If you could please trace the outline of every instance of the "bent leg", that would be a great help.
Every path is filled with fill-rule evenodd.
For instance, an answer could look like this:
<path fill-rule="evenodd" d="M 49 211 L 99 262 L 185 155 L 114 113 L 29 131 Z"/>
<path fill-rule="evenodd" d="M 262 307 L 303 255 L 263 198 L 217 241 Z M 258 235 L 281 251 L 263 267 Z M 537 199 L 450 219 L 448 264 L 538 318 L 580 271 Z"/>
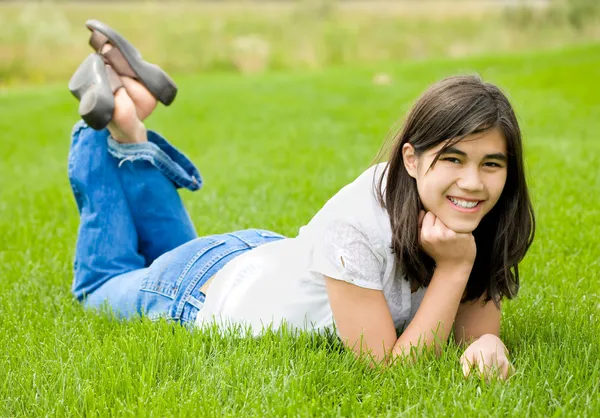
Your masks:
<path fill-rule="evenodd" d="M 118 162 L 107 151 L 107 131 L 95 131 L 82 122 L 74 125 L 68 161 L 68 174 L 72 189 L 80 214 L 80 223 L 76 247 L 72 291 L 79 300 L 90 294 L 113 277 L 144 267 L 144 258 L 138 253 L 138 237 L 125 195 L 120 185 L 117 173 Z"/>
<path fill-rule="evenodd" d="M 148 130 L 148 142 L 131 144 L 119 143 L 108 136 L 108 151 L 118 162 L 117 176 L 129 206 L 138 237 L 139 252 L 144 258 L 144 265 L 149 266 L 159 256 L 197 237 L 195 229 L 178 193 L 177 188 L 185 187 L 193 191 L 200 189 L 202 182 L 199 172 L 189 160 L 155 132 Z"/>
<path fill-rule="evenodd" d="M 139 296 L 141 284 L 143 279 L 147 273 L 148 268 L 144 268 L 135 270 L 110 278 L 92 293 L 85 298 L 84 305 L 85 307 L 99 310 L 106 307 L 119 318 L 130 318 L 141 314 L 139 303 Z"/>
<path fill-rule="evenodd" d="M 107 305 L 118 318 L 129 318 L 143 315 L 152 320 L 163 318 L 187 325 L 195 324 L 198 313 L 202 310 L 206 297 L 202 290 L 203 285 L 229 262 L 248 251 L 262 245 L 285 237 L 268 231 L 250 229 L 226 234 L 208 236 L 194 239 L 162 255 L 154 261 L 150 267 L 136 270 L 111 278 L 85 299 L 86 308 L 101 309 Z"/>

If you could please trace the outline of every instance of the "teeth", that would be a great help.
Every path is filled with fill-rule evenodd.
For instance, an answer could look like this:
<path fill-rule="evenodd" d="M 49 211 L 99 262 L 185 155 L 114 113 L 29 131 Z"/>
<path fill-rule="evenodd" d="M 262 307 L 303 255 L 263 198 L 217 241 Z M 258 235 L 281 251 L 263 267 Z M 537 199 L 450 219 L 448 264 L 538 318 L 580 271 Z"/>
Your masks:
<path fill-rule="evenodd" d="M 478 205 L 479 202 L 470 202 L 454 199 L 456 198 L 449 197 L 450 200 L 456 205 L 460 207 L 467 208 L 472 208 Z"/>

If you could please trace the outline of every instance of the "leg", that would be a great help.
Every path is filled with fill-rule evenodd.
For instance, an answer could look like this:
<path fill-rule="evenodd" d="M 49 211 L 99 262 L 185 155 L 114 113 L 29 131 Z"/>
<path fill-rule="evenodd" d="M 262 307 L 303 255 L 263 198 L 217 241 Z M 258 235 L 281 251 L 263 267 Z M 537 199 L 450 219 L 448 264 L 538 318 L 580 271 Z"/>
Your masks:
<path fill-rule="evenodd" d="M 138 238 L 128 205 L 117 175 L 117 162 L 107 151 L 105 133 L 92 130 L 80 121 L 73 129 L 71 146 L 69 154 L 68 172 L 71 185 L 80 214 L 81 219 L 76 247 L 74 270 L 74 279 L 72 290 L 76 297 L 81 300 L 113 277 L 144 267 L 144 258 L 138 253 Z"/>
<path fill-rule="evenodd" d="M 156 107 L 156 100 L 144 86 L 129 77 L 121 77 L 123 88 L 115 92 L 115 109 L 112 120 L 108 125 L 108 152 L 119 161 L 117 175 L 128 202 L 139 239 L 139 251 L 148 266 L 160 255 L 196 237 L 196 232 L 179 196 L 176 189 L 184 186 L 193 192 L 201 187 L 202 181 L 198 171 L 189 159 L 179 152 L 157 133 L 145 129 L 143 122 Z M 111 48 L 107 43 L 104 48 Z"/>
<path fill-rule="evenodd" d="M 201 177 L 192 163 L 155 132 L 148 131 L 148 142 L 128 144 L 118 142 L 108 137 L 108 152 L 119 160 L 117 174 L 121 186 L 126 196 L 138 237 L 139 252 L 144 258 L 147 267 L 159 256 L 195 238 L 197 234 L 177 191 L 177 187 L 186 187 L 191 190 L 198 190 L 201 186 Z"/>
<path fill-rule="evenodd" d="M 151 319 L 164 318 L 185 324 L 194 325 L 197 315 L 204 305 L 206 295 L 201 289 L 204 284 L 229 262 L 235 258 L 263 244 L 284 238 L 279 234 L 268 231 L 250 229 L 228 233 L 197 238 L 162 255 L 145 271 L 140 281 L 140 287 L 138 303 L 139 311 Z"/>
<path fill-rule="evenodd" d="M 207 236 L 194 239 L 158 257 L 151 266 L 126 273 L 107 281 L 85 300 L 85 306 L 89 308 L 100 308 L 107 302 L 117 316 L 127 318 L 138 315 L 143 315 L 153 320 L 163 318 L 187 325 L 195 324 L 197 315 L 204 305 L 206 295 L 201 290 L 203 285 L 230 261 L 246 252 L 263 244 L 284 238 L 280 235 L 269 231 L 251 229 L 227 234 Z"/>
<path fill-rule="evenodd" d="M 196 233 L 174 187 L 184 186 L 194 190 L 200 187 L 201 179 L 195 167 L 162 138 L 147 134 L 142 121 L 150 114 L 156 105 L 156 100 L 138 83 L 124 76 L 122 80 L 125 88 L 116 91 L 113 115 L 107 130 L 94 131 L 81 122 L 73 130 L 69 161 L 69 177 L 81 217 L 76 251 L 73 290 L 78 299 L 107 299 L 112 308 L 126 301 L 131 302 L 131 296 L 137 297 L 140 274 L 156 257 L 195 237 Z M 144 144 L 120 144 L 113 140 L 109 152 L 108 131 L 121 142 L 144 141 Z M 119 157 L 136 166 L 120 171 Z M 157 139 L 148 143 L 148 136 Z"/>
<path fill-rule="evenodd" d="M 86 294 L 90 294 L 111 278 L 149 265 L 160 255 L 196 237 L 196 232 L 175 188 L 185 186 L 193 190 L 200 188 L 201 179 L 193 164 L 155 133 L 149 133 L 150 142 L 139 144 L 120 144 L 109 138 L 107 130 L 95 131 L 79 123 L 74 129 L 69 161 L 69 175 L 74 194 L 81 214 L 81 222 L 76 252 L 74 293 L 80 299 Z"/>

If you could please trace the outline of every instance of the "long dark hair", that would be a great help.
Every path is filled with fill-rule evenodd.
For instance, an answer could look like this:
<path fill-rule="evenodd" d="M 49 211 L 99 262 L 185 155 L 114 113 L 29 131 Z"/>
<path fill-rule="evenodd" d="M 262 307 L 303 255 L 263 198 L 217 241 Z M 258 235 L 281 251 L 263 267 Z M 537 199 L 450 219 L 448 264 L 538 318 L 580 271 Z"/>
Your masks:
<path fill-rule="evenodd" d="M 392 247 L 398 263 L 404 270 L 414 287 L 424 287 L 429 284 L 435 267 L 433 259 L 420 249 L 418 242 L 419 237 L 418 216 L 422 206 L 418 193 L 415 179 L 408 174 L 403 161 L 402 148 L 407 142 L 413 146 L 417 156 L 441 143 L 446 143 L 433 160 L 432 168 L 436 163 L 441 153 L 469 135 L 497 127 L 506 139 L 508 153 L 507 178 L 502 194 L 495 206 L 482 220 L 473 233 L 477 247 L 477 254 L 463 301 L 475 300 L 486 294 L 485 301 L 493 300 L 497 305 L 503 297 L 512 298 L 517 294 L 519 287 L 518 263 L 523 259 L 534 238 L 535 230 L 535 218 L 527 187 L 523 164 L 521 132 L 513 109 L 507 98 L 498 87 L 483 81 L 477 76 L 468 75 L 447 78 L 431 86 L 418 100 L 409 113 L 400 131 L 394 136 L 387 164 L 383 173 L 378 179 L 377 196 L 380 203 L 388 212 L 392 230 Z"/>

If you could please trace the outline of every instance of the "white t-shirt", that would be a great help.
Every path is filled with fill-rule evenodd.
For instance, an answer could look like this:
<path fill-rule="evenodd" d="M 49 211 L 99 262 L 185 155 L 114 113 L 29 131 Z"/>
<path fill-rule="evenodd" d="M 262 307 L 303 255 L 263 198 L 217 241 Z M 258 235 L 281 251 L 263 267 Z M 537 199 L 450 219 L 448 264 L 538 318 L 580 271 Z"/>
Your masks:
<path fill-rule="evenodd" d="M 301 228 L 297 237 L 284 239 L 259 246 L 230 261 L 215 275 L 204 304 L 197 317 L 196 324 L 201 327 L 216 322 L 222 326 L 238 324 L 250 326 L 254 335 L 260 335 L 265 328 L 277 329 L 284 322 L 293 328 L 317 331 L 334 330 L 334 321 L 323 276 L 348 282 L 360 287 L 383 291 L 397 330 L 403 330 L 414 316 L 424 294 L 424 288 L 411 295 L 410 285 L 391 250 L 391 228 L 387 211 L 378 204 L 374 187 L 386 163 L 381 163 L 370 168 L 332 197 L 307 225 Z"/>

